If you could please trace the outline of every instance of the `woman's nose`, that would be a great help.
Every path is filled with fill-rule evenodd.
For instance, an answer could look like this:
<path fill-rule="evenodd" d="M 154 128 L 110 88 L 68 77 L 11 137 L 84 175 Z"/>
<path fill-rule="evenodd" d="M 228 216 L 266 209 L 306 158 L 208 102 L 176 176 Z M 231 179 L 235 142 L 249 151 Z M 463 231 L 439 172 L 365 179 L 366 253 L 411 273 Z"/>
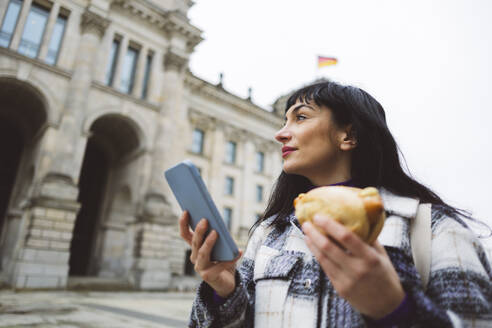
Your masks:
<path fill-rule="evenodd" d="M 283 143 L 284 143 L 290 140 L 291 138 L 291 134 L 287 128 L 285 127 L 284 127 L 278 131 L 277 132 L 275 135 L 275 139 L 280 142 Z"/>

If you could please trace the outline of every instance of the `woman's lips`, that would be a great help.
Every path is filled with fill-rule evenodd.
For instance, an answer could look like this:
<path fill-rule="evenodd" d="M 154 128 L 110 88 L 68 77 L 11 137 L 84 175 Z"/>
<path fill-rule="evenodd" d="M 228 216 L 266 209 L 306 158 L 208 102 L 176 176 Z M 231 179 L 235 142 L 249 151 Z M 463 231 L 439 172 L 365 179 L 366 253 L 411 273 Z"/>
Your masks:
<path fill-rule="evenodd" d="M 289 154 L 295 151 L 295 149 L 291 149 L 291 150 L 284 151 L 282 154 L 283 159 L 284 158 Z"/>

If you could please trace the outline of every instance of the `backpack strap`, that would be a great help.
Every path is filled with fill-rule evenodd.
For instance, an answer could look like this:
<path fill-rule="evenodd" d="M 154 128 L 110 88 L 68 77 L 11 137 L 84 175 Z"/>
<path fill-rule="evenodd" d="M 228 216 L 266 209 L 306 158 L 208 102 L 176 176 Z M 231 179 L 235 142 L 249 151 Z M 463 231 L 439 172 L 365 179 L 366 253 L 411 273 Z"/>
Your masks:
<path fill-rule="evenodd" d="M 422 285 L 425 292 L 430 277 L 431 255 L 431 241 L 432 237 L 431 226 L 431 203 L 426 203 L 424 204 L 420 204 L 415 218 L 411 220 L 410 229 L 410 241 L 412 254 L 415 266 L 422 280 Z"/>

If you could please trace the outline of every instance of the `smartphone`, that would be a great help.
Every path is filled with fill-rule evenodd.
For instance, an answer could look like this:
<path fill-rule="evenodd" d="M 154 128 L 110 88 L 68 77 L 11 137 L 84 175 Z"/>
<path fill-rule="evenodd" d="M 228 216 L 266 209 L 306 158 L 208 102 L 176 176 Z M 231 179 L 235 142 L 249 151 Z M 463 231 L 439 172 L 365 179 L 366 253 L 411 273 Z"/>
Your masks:
<path fill-rule="evenodd" d="M 202 218 L 206 218 L 209 224 L 206 236 L 210 231 L 214 230 L 218 233 L 218 237 L 212 251 L 211 256 L 211 261 L 230 261 L 234 259 L 239 255 L 239 251 L 226 226 L 202 179 L 198 170 L 194 164 L 189 160 L 185 160 L 172 167 L 165 171 L 165 177 L 180 206 L 183 211 L 188 211 L 191 217 L 190 224 L 193 230 Z"/>

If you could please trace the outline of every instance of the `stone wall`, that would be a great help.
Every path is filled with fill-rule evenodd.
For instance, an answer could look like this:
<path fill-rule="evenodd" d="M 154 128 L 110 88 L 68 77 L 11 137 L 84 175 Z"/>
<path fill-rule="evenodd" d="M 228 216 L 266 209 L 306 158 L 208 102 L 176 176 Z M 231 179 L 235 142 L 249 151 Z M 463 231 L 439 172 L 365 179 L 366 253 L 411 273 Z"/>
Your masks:
<path fill-rule="evenodd" d="M 70 244 L 76 213 L 72 211 L 45 207 L 33 207 L 30 211 L 26 212 L 27 219 L 29 223 L 25 239 L 25 244 L 18 252 L 17 258 L 14 258 L 8 271 L 8 275 L 13 286 L 17 288 L 48 288 L 65 287 L 69 269 L 68 262 L 70 254 Z"/>
<path fill-rule="evenodd" d="M 43 120 L 25 134 L 28 138 L 0 236 L 2 273 L 14 288 L 64 288 L 69 278 L 70 251 L 76 221 L 82 204 L 79 199 L 81 173 L 89 139 L 99 135 L 110 158 L 117 158 L 111 163 L 94 234 L 90 264 L 90 274 L 106 278 L 118 278 L 139 289 L 168 289 L 172 277 L 178 278 L 183 274 L 188 246 L 179 236 L 177 222 L 181 211 L 163 176 L 164 170 L 186 158 L 190 158 L 203 169 L 203 176 L 219 209 L 226 205 L 233 207 L 232 233 L 240 245 L 245 244 L 248 228 L 266 203 L 254 201 L 255 183 L 264 185 L 265 197 L 280 168 L 279 150 L 272 138 L 282 119 L 253 104 L 249 99 L 243 99 L 196 77 L 188 71 L 188 59 L 194 48 L 202 40 L 201 32 L 184 17 L 190 5 L 188 0 L 168 2 L 180 12 L 168 12 L 145 1 L 89 1 L 53 0 L 48 25 L 52 26 L 59 12 L 69 12 L 67 23 L 58 60 L 54 66 L 44 63 L 50 31 L 44 35 L 41 56 L 29 58 L 17 53 L 20 36 L 32 2 L 24 1 L 20 20 L 15 32 L 15 41 L 7 48 L 0 48 L 0 80 L 22 88 L 23 97 L 36 100 Z M 135 89 L 128 93 L 121 92 L 118 86 L 128 45 L 137 46 L 140 54 L 136 69 Z M 105 85 L 110 48 L 115 37 L 121 40 L 114 85 Z M 196 126 L 206 129 L 205 153 L 201 155 L 190 153 L 191 133 Z M 238 162 L 233 165 L 224 163 L 225 142 L 233 139 L 238 143 Z M 148 96 L 142 97 L 145 59 L 148 54 L 153 54 Z M 235 194 L 230 197 L 223 194 L 225 173 L 236 178 Z M 265 155 L 265 172 L 259 173 L 254 170 L 254 151 L 263 151 Z M 0 107 L 0 111 L 8 111 L 17 126 L 28 126 L 26 119 L 33 115 L 16 115 L 14 110 Z M 0 12 L 4 12 L 9 1 L 1 1 Z M 95 124 L 104 120 L 103 128 L 94 129 Z M 110 135 L 117 135 L 121 139 L 109 140 Z M 124 148 L 131 143 L 133 148 Z"/>

